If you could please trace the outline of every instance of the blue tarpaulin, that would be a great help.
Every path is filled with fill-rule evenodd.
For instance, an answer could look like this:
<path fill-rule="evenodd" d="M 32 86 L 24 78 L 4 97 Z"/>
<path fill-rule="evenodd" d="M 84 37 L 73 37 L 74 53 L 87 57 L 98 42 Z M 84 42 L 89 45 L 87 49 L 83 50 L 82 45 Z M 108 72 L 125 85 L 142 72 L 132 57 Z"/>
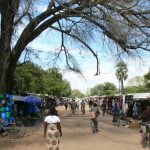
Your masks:
<path fill-rule="evenodd" d="M 40 98 L 33 96 L 26 96 L 21 100 L 27 103 L 35 103 L 42 104 L 43 102 Z"/>

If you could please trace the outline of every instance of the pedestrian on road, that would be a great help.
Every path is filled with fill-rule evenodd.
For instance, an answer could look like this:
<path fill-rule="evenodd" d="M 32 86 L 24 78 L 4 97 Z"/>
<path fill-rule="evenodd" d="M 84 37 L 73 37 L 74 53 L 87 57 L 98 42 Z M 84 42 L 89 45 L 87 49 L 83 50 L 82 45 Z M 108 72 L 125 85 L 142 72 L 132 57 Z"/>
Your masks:
<path fill-rule="evenodd" d="M 69 102 L 68 100 L 64 102 L 66 103 L 64 104 L 65 106 L 65 110 L 69 109 L 68 108 Z"/>
<path fill-rule="evenodd" d="M 98 127 L 98 118 L 100 114 L 100 110 L 98 106 L 97 107 L 97 103 L 93 103 L 93 106 L 91 112 L 91 118 L 93 122 L 97 132 L 98 130 L 99 132 Z"/>
<path fill-rule="evenodd" d="M 104 100 L 101 106 L 103 113 L 103 117 L 105 115 L 106 109 L 106 101 Z"/>
<path fill-rule="evenodd" d="M 82 99 L 81 106 L 81 110 L 82 114 L 85 114 L 85 108 L 86 102 L 83 100 Z"/>
<path fill-rule="evenodd" d="M 59 150 L 59 137 L 63 135 L 62 134 L 60 122 L 60 117 L 59 119 L 57 111 L 54 107 L 50 109 L 49 112 L 48 116 L 45 118 L 44 123 L 44 137 L 48 138 L 47 139 L 47 149 L 50 150 Z"/>
<path fill-rule="evenodd" d="M 89 110 L 91 111 L 93 104 L 93 100 L 91 98 L 89 101 Z"/>
<path fill-rule="evenodd" d="M 117 104 L 117 103 L 116 101 L 115 105 L 112 110 L 113 116 L 113 123 L 117 122 L 117 121 L 119 114 L 120 110 Z"/>
<path fill-rule="evenodd" d="M 73 114 L 75 114 L 75 111 L 77 107 L 77 102 L 74 100 L 72 100 L 71 103 L 71 109 Z"/>

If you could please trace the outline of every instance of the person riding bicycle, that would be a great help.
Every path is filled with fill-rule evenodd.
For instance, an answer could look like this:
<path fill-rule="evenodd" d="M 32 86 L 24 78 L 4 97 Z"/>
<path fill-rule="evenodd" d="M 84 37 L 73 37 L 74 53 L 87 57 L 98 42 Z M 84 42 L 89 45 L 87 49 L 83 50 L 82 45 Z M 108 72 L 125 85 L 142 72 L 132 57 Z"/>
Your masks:
<path fill-rule="evenodd" d="M 97 132 L 98 130 L 98 118 L 100 114 L 100 110 L 98 106 L 97 107 L 97 103 L 93 103 L 93 106 L 91 110 L 91 118 L 93 122 L 96 129 Z"/>

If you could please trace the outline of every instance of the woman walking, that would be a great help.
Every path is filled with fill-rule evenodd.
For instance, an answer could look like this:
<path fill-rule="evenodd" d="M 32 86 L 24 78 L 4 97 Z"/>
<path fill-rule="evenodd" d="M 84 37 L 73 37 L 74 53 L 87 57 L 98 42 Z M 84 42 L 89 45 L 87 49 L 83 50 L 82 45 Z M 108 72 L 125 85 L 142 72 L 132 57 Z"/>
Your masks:
<path fill-rule="evenodd" d="M 60 118 L 58 116 L 57 110 L 55 108 L 51 108 L 49 111 L 49 113 L 47 117 L 45 118 L 44 123 L 44 137 L 48 138 L 47 139 L 47 150 L 59 150 L 59 137 L 63 135 L 62 134 L 60 122 Z"/>

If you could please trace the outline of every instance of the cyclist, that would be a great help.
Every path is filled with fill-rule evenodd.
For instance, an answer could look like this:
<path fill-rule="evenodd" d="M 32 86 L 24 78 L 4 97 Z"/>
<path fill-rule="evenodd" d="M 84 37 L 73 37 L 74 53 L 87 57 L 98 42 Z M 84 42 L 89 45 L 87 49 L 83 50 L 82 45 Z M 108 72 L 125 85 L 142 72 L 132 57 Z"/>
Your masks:
<path fill-rule="evenodd" d="M 98 127 L 98 118 L 100 114 L 100 110 L 98 106 L 97 107 L 97 103 L 93 103 L 93 106 L 91 110 L 91 118 L 93 122 L 97 132 L 98 130 L 99 132 Z"/>

